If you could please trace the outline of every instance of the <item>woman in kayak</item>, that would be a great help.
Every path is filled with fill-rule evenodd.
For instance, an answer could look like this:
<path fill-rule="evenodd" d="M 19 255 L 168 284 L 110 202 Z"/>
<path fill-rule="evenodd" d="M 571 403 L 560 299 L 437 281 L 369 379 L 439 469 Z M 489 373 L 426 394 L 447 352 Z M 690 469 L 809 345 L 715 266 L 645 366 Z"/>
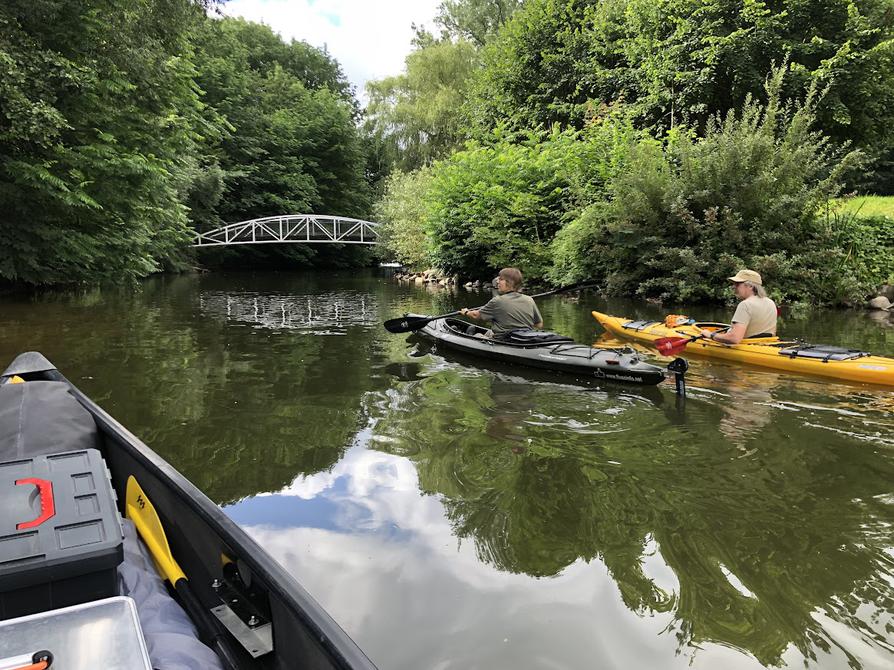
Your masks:
<path fill-rule="evenodd" d="M 761 275 L 756 271 L 745 269 L 739 271 L 735 276 L 728 278 L 732 281 L 735 294 L 740 301 L 732 318 L 730 329 L 725 332 L 702 330 L 701 335 L 709 339 L 726 344 L 737 344 L 746 338 L 775 336 L 777 327 L 777 306 L 767 295 L 762 283 Z"/>
<path fill-rule="evenodd" d="M 491 322 L 492 337 L 499 339 L 506 336 L 513 330 L 521 329 L 542 328 L 543 324 L 542 318 L 534 301 L 531 297 L 518 292 L 522 285 L 523 275 L 517 268 L 503 268 L 496 279 L 498 294 L 480 309 L 462 309 L 461 314 L 476 319 L 480 319 Z"/>

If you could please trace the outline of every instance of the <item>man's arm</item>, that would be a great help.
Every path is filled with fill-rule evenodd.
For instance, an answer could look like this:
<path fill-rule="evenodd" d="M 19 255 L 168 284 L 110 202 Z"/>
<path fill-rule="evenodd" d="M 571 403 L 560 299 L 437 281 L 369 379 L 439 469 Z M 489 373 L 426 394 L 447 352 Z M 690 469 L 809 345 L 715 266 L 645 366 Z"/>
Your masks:
<path fill-rule="evenodd" d="M 463 308 L 460 312 L 462 315 L 467 316 L 474 319 L 481 319 L 480 310 Z"/>

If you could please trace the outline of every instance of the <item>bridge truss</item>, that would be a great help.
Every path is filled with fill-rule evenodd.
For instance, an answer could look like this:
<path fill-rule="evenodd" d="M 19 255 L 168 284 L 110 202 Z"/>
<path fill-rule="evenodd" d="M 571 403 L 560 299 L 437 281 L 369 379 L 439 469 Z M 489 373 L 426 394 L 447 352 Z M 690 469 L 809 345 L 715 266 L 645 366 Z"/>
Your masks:
<path fill-rule="evenodd" d="M 310 214 L 298 214 L 267 217 L 229 224 L 213 230 L 197 233 L 193 246 L 197 247 L 279 243 L 330 243 L 375 245 L 378 241 L 378 223 L 345 217 Z"/>

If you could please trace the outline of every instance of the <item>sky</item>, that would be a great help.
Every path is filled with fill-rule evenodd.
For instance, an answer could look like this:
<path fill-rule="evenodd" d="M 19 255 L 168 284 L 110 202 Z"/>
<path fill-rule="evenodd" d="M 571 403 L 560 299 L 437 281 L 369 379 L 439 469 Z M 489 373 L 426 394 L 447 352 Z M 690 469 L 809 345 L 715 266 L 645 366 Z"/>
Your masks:
<path fill-rule="evenodd" d="M 359 99 L 365 103 L 364 87 L 367 81 L 398 74 L 404 70 L 404 59 L 410 51 L 413 34 L 411 24 L 424 25 L 433 30 L 433 19 L 441 0 L 230 0 L 223 5 L 225 15 L 242 17 L 248 20 L 266 24 L 286 40 L 304 40 L 313 46 L 326 49 L 340 64 L 349 81 L 354 85 Z"/>

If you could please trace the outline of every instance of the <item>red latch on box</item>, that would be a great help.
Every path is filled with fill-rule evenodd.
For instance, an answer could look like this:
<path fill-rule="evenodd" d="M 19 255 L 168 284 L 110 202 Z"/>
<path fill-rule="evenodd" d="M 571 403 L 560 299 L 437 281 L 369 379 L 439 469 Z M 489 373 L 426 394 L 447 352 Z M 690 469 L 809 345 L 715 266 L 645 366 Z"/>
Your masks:
<path fill-rule="evenodd" d="M 52 483 L 47 480 L 36 478 L 27 478 L 14 481 L 16 485 L 20 485 L 31 484 L 37 487 L 40 499 L 40 506 L 41 512 L 39 516 L 31 521 L 18 523 L 16 527 L 19 530 L 32 528 L 40 525 L 55 515 L 55 510 Z"/>

